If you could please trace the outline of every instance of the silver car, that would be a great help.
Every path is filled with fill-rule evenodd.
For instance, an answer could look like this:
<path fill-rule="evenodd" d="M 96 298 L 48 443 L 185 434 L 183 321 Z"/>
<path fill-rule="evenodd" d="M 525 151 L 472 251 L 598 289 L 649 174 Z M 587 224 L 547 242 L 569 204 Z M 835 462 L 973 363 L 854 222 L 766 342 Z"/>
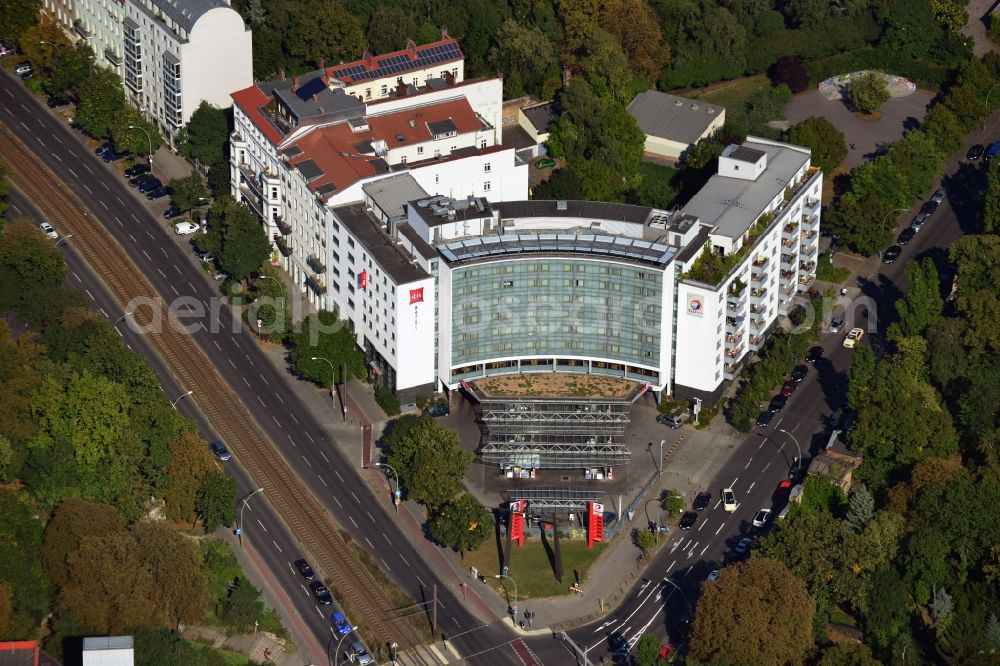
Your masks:
<path fill-rule="evenodd" d="M 919 232 L 929 219 L 930 215 L 928 214 L 920 214 L 915 218 L 911 224 L 911 228 L 912 228 L 917 232 Z"/>
<path fill-rule="evenodd" d="M 844 314 L 838 314 L 833 316 L 830 323 L 829 329 L 830 333 L 834 333 L 835 334 L 841 332 L 845 324 L 845 318 Z"/>

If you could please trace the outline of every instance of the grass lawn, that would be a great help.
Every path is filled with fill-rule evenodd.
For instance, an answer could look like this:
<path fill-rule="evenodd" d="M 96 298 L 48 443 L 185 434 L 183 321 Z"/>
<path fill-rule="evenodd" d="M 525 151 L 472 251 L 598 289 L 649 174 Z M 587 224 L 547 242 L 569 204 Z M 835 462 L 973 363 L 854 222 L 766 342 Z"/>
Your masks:
<path fill-rule="evenodd" d="M 185 641 L 194 649 L 200 651 L 206 651 L 212 653 L 216 656 L 216 660 L 211 662 L 214 664 L 224 664 L 224 666 L 246 666 L 250 661 L 248 657 L 244 654 L 225 649 L 215 648 L 197 641 Z"/>
<path fill-rule="evenodd" d="M 575 580 L 573 570 L 578 570 L 585 582 L 586 572 L 603 551 L 607 544 L 595 543 L 593 550 L 588 549 L 586 541 L 562 539 L 560 545 L 563 562 L 563 579 L 561 583 L 555 579 L 546 544 L 551 548 L 552 542 L 548 538 L 544 544 L 538 537 L 527 537 L 523 548 L 518 548 L 516 543 L 512 544 L 512 549 L 509 574 L 517 588 L 518 599 L 534 599 L 551 596 L 570 594 L 569 589 Z M 500 573 L 501 554 L 496 540 L 490 539 L 477 550 L 465 554 L 463 561 L 466 568 L 476 567 L 482 576 L 488 578 L 487 585 L 501 594 L 499 581 L 491 579 Z M 502 545 L 507 546 L 504 539 Z"/>
<path fill-rule="evenodd" d="M 838 608 L 834 608 L 831 613 L 830 620 L 835 623 L 853 627 L 857 627 L 857 622 L 854 617 L 846 613 Z"/>
<path fill-rule="evenodd" d="M 702 100 L 709 103 L 723 106 L 728 109 L 740 107 L 755 93 L 769 89 L 771 84 L 765 73 L 724 82 L 686 93 L 686 96 Z"/>
<path fill-rule="evenodd" d="M 818 280 L 838 283 L 842 283 L 849 278 L 851 274 L 851 269 L 844 267 L 837 267 L 832 265 L 832 258 L 829 252 L 822 253 L 817 264 L 816 277 Z"/>

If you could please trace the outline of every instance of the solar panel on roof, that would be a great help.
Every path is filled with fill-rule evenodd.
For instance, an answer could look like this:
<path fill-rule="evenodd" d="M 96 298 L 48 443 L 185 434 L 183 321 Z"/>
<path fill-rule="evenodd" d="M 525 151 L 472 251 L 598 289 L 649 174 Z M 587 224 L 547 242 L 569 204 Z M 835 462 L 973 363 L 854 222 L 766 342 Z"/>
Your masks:
<path fill-rule="evenodd" d="M 325 89 L 326 85 L 320 76 L 312 79 L 299 87 L 295 93 L 302 101 L 307 101 L 311 99 L 313 95 L 317 94 Z"/>

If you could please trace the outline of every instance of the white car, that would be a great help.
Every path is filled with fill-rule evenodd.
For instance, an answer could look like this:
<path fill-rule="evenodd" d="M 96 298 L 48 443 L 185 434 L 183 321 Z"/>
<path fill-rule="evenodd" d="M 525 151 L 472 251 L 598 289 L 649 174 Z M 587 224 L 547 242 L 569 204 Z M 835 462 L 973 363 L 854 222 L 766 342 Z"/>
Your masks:
<path fill-rule="evenodd" d="M 707 581 L 710 582 L 717 580 L 720 574 L 720 570 L 715 569 L 717 570 L 713 570 L 708 574 Z"/>
<path fill-rule="evenodd" d="M 851 349 L 855 348 L 858 342 L 862 339 L 864 331 L 860 328 L 853 328 L 848 333 L 843 342 L 843 347 Z"/>
<path fill-rule="evenodd" d="M 58 234 L 55 230 L 50 224 L 46 222 L 42 222 L 39 226 L 42 231 L 51 239 L 58 239 Z"/>
<path fill-rule="evenodd" d="M 175 223 L 174 228 L 176 235 L 187 235 L 195 233 L 199 228 L 198 224 L 188 221 Z"/>
<path fill-rule="evenodd" d="M 724 510 L 727 512 L 735 512 L 738 505 L 734 492 L 731 488 L 725 488 L 722 492 L 722 498 Z"/>
<path fill-rule="evenodd" d="M 753 526 L 759 528 L 764 527 L 769 520 L 771 515 L 772 511 L 771 509 L 762 509 L 757 512 L 752 522 Z"/>
<path fill-rule="evenodd" d="M 22 64 L 15 68 L 15 73 L 19 75 L 23 75 L 32 72 L 32 67 L 28 64 Z"/>

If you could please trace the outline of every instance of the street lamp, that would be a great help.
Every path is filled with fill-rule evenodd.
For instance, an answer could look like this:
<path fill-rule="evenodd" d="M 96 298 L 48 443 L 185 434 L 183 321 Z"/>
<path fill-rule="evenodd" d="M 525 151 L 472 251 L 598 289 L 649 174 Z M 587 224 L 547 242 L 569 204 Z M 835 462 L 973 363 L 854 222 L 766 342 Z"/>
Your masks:
<path fill-rule="evenodd" d="M 59 240 L 55 243 L 55 247 L 58 247 L 59 245 L 73 236 L 73 234 L 68 234 L 60 237 Z"/>
<path fill-rule="evenodd" d="M 397 515 L 398 513 L 398 509 L 401 499 L 401 493 L 398 475 L 393 467 L 386 463 L 377 462 L 374 466 L 388 468 L 394 475 L 396 482 L 396 488 L 393 494 L 394 504 Z"/>
<path fill-rule="evenodd" d="M 181 395 L 171 402 L 171 406 L 175 409 L 178 402 L 184 398 L 191 395 L 193 392 L 193 390 L 190 390 L 185 393 Z"/>
<path fill-rule="evenodd" d="M 339 651 L 342 644 L 345 638 L 351 633 L 358 629 L 357 625 L 349 628 L 349 630 L 343 634 L 337 644 L 334 655 L 334 663 L 339 663 Z"/>
<path fill-rule="evenodd" d="M 133 125 L 129 125 L 128 128 L 131 129 L 136 129 L 143 132 L 146 136 L 149 146 L 148 160 L 150 169 L 150 172 L 152 172 L 153 166 L 153 159 L 151 137 L 149 133 L 146 129 L 139 126 Z"/>
<path fill-rule="evenodd" d="M 133 315 L 134 311 L 127 311 L 122 316 L 117 319 L 113 325 L 114 330 L 120 334 L 118 335 L 122 335 L 122 333 L 118 331 L 118 325 L 129 316 Z"/>
<path fill-rule="evenodd" d="M 801 464 L 802 454 L 801 449 L 797 440 L 791 433 L 784 429 L 778 429 L 778 431 L 783 433 L 789 436 L 795 444 L 798 454 L 795 467 L 796 469 L 796 477 L 798 477 L 801 471 Z"/>
<path fill-rule="evenodd" d="M 905 212 L 909 208 L 898 208 L 888 212 L 883 218 L 882 223 L 881 230 L 884 235 L 886 228 L 886 222 L 891 214 L 901 212 Z"/>
<path fill-rule="evenodd" d="M 335 387 L 335 367 L 331 360 L 324 357 L 309 357 L 314 361 L 322 360 L 329 364 L 331 368 L 331 380 L 330 387 L 331 395 L 335 405 L 336 404 L 337 394 Z M 346 390 L 346 363 L 344 367 L 343 393 L 341 400 L 344 420 L 346 423 L 347 417 Z"/>
<path fill-rule="evenodd" d="M 261 487 L 252 492 L 244 498 L 243 498 L 239 516 L 237 523 L 237 527 L 235 532 L 238 538 L 241 549 L 243 548 L 242 537 L 242 530 L 241 526 L 243 522 L 242 518 L 243 512 L 248 504 L 248 500 L 254 495 L 265 490 Z"/>
<path fill-rule="evenodd" d="M 511 607 L 512 621 L 513 626 L 517 627 L 517 615 L 518 611 L 517 600 L 517 590 L 516 581 L 509 576 L 509 574 L 498 574 L 493 577 L 501 581 L 501 585 L 506 589 L 504 582 L 508 580 L 514 585 L 514 602 Z"/>

